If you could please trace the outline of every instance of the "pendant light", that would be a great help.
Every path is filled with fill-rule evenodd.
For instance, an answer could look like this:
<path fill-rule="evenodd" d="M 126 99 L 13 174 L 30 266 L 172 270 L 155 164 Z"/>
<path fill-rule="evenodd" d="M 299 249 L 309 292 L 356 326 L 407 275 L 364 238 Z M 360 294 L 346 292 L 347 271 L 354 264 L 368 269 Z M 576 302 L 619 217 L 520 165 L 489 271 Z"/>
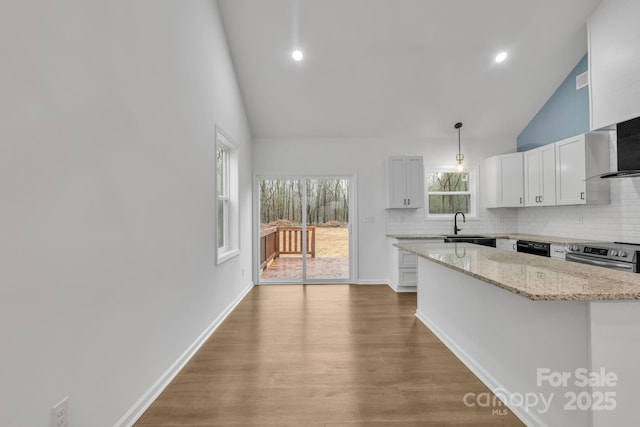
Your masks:
<path fill-rule="evenodd" d="M 460 130 L 463 125 L 460 121 L 453 126 L 458 130 L 458 154 L 456 155 L 457 167 L 458 171 L 462 171 L 464 167 L 463 164 L 464 159 L 464 155 L 461 153 Z"/>

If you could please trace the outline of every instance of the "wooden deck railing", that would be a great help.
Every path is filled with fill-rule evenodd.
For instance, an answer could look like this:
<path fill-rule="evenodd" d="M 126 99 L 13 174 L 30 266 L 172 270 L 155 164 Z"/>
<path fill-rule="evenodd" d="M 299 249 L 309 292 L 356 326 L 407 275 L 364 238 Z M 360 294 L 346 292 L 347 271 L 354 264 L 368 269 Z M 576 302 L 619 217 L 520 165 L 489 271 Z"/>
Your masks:
<path fill-rule="evenodd" d="M 261 230 L 260 235 L 260 269 L 263 270 L 265 269 L 270 261 L 278 256 L 278 236 L 277 227 L 272 227 Z"/>
<path fill-rule="evenodd" d="M 261 270 L 265 269 L 270 261 L 282 255 L 295 255 L 303 253 L 302 242 L 302 227 L 271 227 L 261 230 L 260 236 L 260 266 Z M 306 226 L 307 234 L 306 254 L 314 258 L 316 253 L 315 246 L 315 226 Z"/>

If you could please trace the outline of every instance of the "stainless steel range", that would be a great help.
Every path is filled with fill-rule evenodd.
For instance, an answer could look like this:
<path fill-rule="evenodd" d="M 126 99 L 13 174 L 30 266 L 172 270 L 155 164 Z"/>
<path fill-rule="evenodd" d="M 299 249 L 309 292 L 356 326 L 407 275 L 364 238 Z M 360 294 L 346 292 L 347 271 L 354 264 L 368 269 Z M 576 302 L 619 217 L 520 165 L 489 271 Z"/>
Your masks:
<path fill-rule="evenodd" d="M 567 245 L 566 260 L 586 264 L 598 266 L 636 273 L 640 273 L 640 244 L 619 242 L 609 243 L 601 243 L 571 243 Z"/>

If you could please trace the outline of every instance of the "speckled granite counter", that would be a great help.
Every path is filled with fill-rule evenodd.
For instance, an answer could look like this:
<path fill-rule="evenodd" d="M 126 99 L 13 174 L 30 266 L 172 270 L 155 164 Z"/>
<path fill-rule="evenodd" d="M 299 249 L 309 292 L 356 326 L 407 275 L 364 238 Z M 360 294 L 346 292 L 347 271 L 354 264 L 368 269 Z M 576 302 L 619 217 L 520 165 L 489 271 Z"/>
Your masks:
<path fill-rule="evenodd" d="M 501 233 L 497 234 L 493 233 L 473 233 L 473 235 L 479 235 L 499 239 L 527 240 L 555 244 L 564 246 L 569 243 L 592 242 L 595 240 L 588 240 L 565 237 L 535 235 L 515 233 Z M 387 234 L 387 237 L 394 238 L 400 240 L 443 240 L 446 235 L 420 234 Z M 459 233 L 460 236 L 464 237 L 466 233 Z"/>
<path fill-rule="evenodd" d="M 640 300 L 640 275 L 560 260 L 464 243 L 418 242 L 404 242 L 393 245 L 399 248 L 416 254 L 422 257 L 532 300 L 559 301 L 579 300 L 584 301 L 609 300 Z"/>

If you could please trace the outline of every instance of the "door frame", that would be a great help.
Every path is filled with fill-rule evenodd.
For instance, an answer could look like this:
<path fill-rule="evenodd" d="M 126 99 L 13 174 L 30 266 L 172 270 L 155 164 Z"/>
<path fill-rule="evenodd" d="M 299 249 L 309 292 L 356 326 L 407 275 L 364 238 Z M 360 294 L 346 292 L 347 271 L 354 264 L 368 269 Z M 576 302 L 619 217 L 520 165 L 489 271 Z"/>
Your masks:
<path fill-rule="evenodd" d="M 313 174 L 291 173 L 254 173 L 253 186 L 252 214 L 253 218 L 252 223 L 252 242 L 253 250 L 252 275 L 254 285 L 286 284 L 352 284 L 358 282 L 358 249 L 357 204 L 357 174 Z M 304 275 L 306 266 L 303 265 L 303 279 L 288 279 L 277 281 L 260 282 L 260 214 L 259 210 L 260 202 L 260 192 L 259 183 L 261 179 L 301 180 L 314 179 L 345 179 L 349 181 L 349 267 L 349 277 L 344 279 L 306 279 Z M 303 208 L 303 219 L 306 220 L 306 210 Z M 302 234 L 306 239 L 306 227 Z M 306 263 L 306 256 L 303 256 L 303 264 Z M 306 199 L 306 184 L 304 194 Z"/>

